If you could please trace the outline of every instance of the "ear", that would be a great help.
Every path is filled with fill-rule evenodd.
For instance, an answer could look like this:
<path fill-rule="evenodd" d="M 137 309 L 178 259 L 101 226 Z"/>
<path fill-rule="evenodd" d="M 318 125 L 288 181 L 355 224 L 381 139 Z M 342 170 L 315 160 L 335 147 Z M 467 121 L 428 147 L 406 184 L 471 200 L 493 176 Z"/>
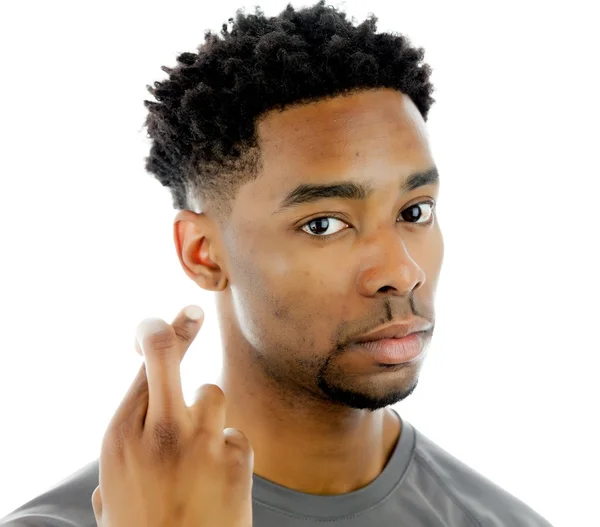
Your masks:
<path fill-rule="evenodd" d="M 224 260 L 222 253 L 219 234 L 216 223 L 203 213 L 198 213 L 188 210 L 180 210 L 174 220 L 173 233 L 177 254 L 181 265 L 185 273 L 203 289 L 213 291 L 223 291 L 227 286 L 228 282 L 226 271 L 221 264 Z"/>

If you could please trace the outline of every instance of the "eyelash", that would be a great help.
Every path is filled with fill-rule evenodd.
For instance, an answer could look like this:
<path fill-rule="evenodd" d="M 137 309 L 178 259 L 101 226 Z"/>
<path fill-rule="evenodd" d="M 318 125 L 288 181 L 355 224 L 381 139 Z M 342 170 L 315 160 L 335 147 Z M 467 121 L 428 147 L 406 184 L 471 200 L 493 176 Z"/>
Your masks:
<path fill-rule="evenodd" d="M 311 219 L 300 226 L 299 230 L 304 233 L 313 238 L 326 239 L 334 237 L 338 235 L 346 229 L 344 229 L 329 235 L 319 235 L 305 231 L 304 227 L 317 220 L 333 218 L 347 224 L 348 223 L 344 218 L 334 214 L 330 214 L 326 216 L 319 216 Z M 415 222 L 406 222 L 414 225 L 423 226 L 427 226 L 432 224 L 434 219 L 435 201 L 431 200 L 426 200 L 415 203 L 404 209 L 400 212 L 400 216 L 405 211 L 420 205 L 431 205 L 431 218 L 426 222 L 421 223 Z"/>

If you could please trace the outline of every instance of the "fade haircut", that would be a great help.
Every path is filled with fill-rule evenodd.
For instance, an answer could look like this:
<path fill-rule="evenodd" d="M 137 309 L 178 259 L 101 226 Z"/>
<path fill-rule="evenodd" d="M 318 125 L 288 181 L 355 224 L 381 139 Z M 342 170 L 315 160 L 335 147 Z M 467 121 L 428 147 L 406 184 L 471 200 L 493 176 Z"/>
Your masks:
<path fill-rule="evenodd" d="M 405 36 L 393 33 L 377 33 L 377 18 L 373 15 L 357 25 L 347 19 L 347 15 L 321 0 L 311 7 L 295 10 L 290 3 L 277 17 L 265 17 L 259 6 L 255 8 L 255 14 L 246 14 L 240 9 L 222 28 L 219 36 L 208 29 L 197 53 L 183 52 L 176 59 L 178 64 L 174 68 L 162 67 L 169 77 L 147 88 L 157 101 L 144 101 L 148 113 L 145 123 L 151 143 L 149 155 L 145 160 L 145 169 L 171 190 L 173 208 L 199 211 L 209 208 L 222 220 L 230 213 L 232 201 L 239 186 L 257 177 L 260 169 L 260 155 L 256 123 L 266 112 L 368 89 L 391 88 L 404 93 L 412 100 L 425 121 L 433 103 L 430 65 L 423 63 L 424 49 L 413 47 Z"/>

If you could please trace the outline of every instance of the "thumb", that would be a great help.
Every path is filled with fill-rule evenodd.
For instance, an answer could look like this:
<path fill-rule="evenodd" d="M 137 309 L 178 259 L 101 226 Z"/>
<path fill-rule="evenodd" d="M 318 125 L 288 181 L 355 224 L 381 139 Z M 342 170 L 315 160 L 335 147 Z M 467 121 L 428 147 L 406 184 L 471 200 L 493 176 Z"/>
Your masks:
<path fill-rule="evenodd" d="M 91 499 L 94 515 L 98 526 L 101 526 L 102 514 L 102 504 L 99 485 L 97 486 L 93 492 Z"/>

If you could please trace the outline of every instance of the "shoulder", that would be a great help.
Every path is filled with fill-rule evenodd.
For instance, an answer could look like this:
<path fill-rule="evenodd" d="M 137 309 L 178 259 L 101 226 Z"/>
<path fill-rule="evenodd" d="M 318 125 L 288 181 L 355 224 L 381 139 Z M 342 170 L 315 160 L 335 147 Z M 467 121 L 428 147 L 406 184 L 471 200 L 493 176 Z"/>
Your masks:
<path fill-rule="evenodd" d="M 42 494 L 24 504 L 4 518 L 0 519 L 0 527 L 96 527 L 91 501 L 91 496 L 99 481 L 99 460 L 95 459 L 58 483 Z"/>
<path fill-rule="evenodd" d="M 435 480 L 457 504 L 468 511 L 478 522 L 483 527 L 513 525 L 521 527 L 552 527 L 550 523 L 522 501 L 464 463 L 439 446 L 415 429 L 415 442 L 414 461 L 420 471 L 427 472 L 429 477 Z"/>

